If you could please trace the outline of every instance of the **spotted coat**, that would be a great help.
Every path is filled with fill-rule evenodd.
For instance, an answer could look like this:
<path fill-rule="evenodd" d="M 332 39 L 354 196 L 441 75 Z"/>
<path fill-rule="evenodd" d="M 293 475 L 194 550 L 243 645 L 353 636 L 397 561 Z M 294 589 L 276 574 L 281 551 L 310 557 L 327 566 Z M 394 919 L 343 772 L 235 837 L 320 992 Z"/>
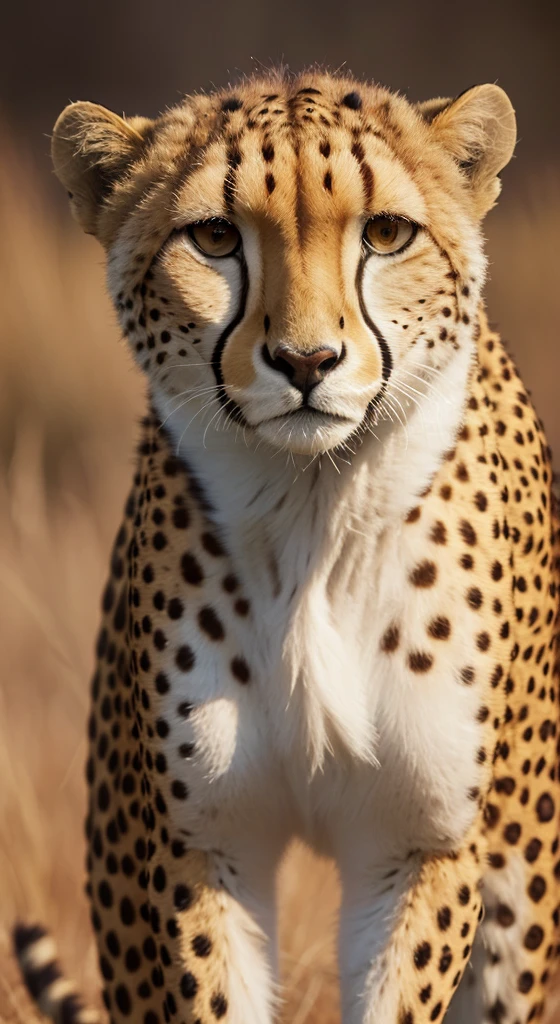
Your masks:
<path fill-rule="evenodd" d="M 427 1021 L 521 1023 L 541 1019 L 558 949 L 558 633 L 559 529 L 553 506 L 550 456 L 542 428 L 510 356 L 486 319 L 481 297 L 485 269 L 479 223 L 500 191 L 496 175 L 511 155 L 515 130 L 509 100 L 493 85 L 416 107 L 378 87 L 314 73 L 295 80 L 276 75 L 221 94 L 187 100 L 155 122 L 122 119 L 88 103 L 69 107 L 55 129 L 53 159 L 79 219 L 107 248 L 109 285 L 126 334 L 150 385 L 151 409 L 143 424 L 133 487 L 114 548 L 98 643 L 89 728 L 88 885 L 107 1007 L 114 1021 L 267 1024 L 275 1014 L 275 869 L 288 841 L 296 835 L 339 862 L 343 891 L 339 948 L 344 1024 L 423 1024 Z M 405 240 L 390 256 L 378 248 L 401 231 Z"/>

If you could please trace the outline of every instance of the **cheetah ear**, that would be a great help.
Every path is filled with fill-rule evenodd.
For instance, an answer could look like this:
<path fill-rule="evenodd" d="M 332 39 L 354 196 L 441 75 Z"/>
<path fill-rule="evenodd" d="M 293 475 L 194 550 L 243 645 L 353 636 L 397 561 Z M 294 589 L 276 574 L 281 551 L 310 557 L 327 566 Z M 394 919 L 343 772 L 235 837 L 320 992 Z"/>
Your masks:
<path fill-rule="evenodd" d="M 152 123 L 149 119 L 137 118 L 125 119 L 97 104 L 86 102 L 76 102 L 66 107 L 57 120 L 53 130 L 51 153 L 56 175 L 68 192 L 74 216 L 86 232 L 97 235 L 99 214 L 103 202 L 111 192 L 116 181 L 125 174 L 131 163 L 140 156 L 146 140 L 146 135 Z"/>
<path fill-rule="evenodd" d="M 450 98 L 445 98 L 439 97 L 433 99 L 417 103 L 416 108 L 422 116 L 424 120 L 431 124 L 435 117 L 452 104 L 453 100 Z"/>
<path fill-rule="evenodd" d="M 439 142 L 459 163 L 471 185 L 478 214 L 482 217 L 495 203 L 501 188 L 497 175 L 512 157 L 516 141 L 516 121 L 513 107 L 506 93 L 498 85 L 486 84 L 471 88 L 454 100 L 435 100 L 419 105 L 420 112 L 431 125 L 431 130 Z"/>

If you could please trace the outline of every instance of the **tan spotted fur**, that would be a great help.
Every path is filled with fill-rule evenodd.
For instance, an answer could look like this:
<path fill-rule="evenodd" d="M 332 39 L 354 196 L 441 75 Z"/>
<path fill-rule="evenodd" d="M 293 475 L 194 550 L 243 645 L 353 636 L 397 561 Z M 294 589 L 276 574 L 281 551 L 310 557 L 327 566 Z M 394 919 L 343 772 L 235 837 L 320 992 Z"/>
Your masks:
<path fill-rule="evenodd" d="M 484 315 L 481 221 L 498 196 L 498 173 L 510 159 L 515 139 L 514 111 L 498 86 L 479 86 L 460 97 L 416 106 L 382 88 L 315 72 L 299 77 L 275 74 L 214 94 L 188 98 L 156 120 L 120 118 L 90 103 L 69 106 L 54 127 L 53 159 L 78 219 L 106 247 L 110 290 L 135 357 L 147 375 L 152 408 L 144 421 L 134 484 L 113 553 L 98 647 L 90 724 L 89 886 L 107 1008 L 115 1021 L 268 1024 L 277 1012 L 274 879 L 279 858 L 295 834 L 338 861 L 341 876 L 340 972 L 344 1024 L 521 1023 L 542 1018 L 558 943 L 558 523 L 552 511 L 550 458 L 544 435 L 514 364 Z M 313 392 L 307 408 L 273 361 L 284 345 L 305 356 L 328 342 L 340 360 Z M 395 256 L 364 257 L 362 231 L 368 217 L 401 216 L 419 227 L 409 247 Z M 240 231 L 244 255 L 214 262 L 195 250 L 187 226 L 210 217 L 226 218 Z"/>

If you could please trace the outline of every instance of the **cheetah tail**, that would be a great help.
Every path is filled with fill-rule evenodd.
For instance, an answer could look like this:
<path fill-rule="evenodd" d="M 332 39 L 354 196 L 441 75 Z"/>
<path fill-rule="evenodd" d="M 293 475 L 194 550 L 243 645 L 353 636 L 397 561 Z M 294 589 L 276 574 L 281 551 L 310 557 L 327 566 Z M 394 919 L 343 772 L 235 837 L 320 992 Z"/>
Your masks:
<path fill-rule="evenodd" d="M 40 925 L 26 925 L 17 923 L 13 931 L 13 942 L 15 954 L 28 990 L 43 1014 L 57 1024 L 99 1024 L 100 1016 L 97 1012 L 86 1008 L 73 983 L 65 978 L 59 965 L 55 943 L 46 930 Z"/>

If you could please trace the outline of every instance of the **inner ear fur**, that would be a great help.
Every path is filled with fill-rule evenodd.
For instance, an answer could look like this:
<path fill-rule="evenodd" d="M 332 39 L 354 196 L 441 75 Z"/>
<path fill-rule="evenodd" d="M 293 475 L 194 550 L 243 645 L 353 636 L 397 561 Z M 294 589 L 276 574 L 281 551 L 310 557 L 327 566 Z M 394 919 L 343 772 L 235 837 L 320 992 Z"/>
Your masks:
<path fill-rule="evenodd" d="M 53 129 L 51 151 L 55 173 L 68 192 L 74 216 L 86 232 L 96 235 L 100 208 L 116 181 L 125 174 L 131 163 L 141 155 L 151 121 L 141 118 L 125 119 L 100 105 L 88 102 L 76 102 L 66 107 L 59 117 Z"/>
<path fill-rule="evenodd" d="M 482 216 L 492 207 L 499 194 L 501 186 L 497 175 L 512 157 L 516 141 L 516 120 L 512 105 L 506 93 L 498 85 L 486 84 L 473 87 L 454 100 L 437 99 L 419 105 L 419 111 L 430 124 L 435 138 L 459 163 L 471 184 L 478 213 Z"/>

